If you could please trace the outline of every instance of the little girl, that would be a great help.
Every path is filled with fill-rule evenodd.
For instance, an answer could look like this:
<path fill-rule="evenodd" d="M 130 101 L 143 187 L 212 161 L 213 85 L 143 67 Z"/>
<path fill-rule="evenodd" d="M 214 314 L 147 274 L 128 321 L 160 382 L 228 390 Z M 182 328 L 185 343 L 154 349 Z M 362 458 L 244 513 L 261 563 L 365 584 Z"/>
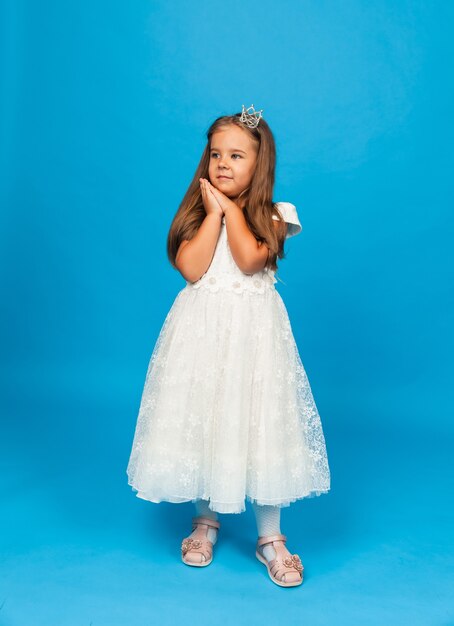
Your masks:
<path fill-rule="evenodd" d="M 241 113 L 217 118 L 207 131 L 207 143 L 195 174 L 170 227 L 167 243 L 168 259 L 186 280 L 166 317 L 149 362 L 127 473 L 129 483 L 137 492 L 136 496 L 151 502 L 194 502 L 196 515 L 192 520 L 192 533 L 181 543 L 181 558 L 185 564 L 198 567 L 210 565 L 220 523 L 217 514 L 245 512 L 245 500 L 252 502 L 259 535 L 255 555 L 267 568 L 271 581 L 285 588 L 303 583 L 301 557 L 288 551 L 280 526 L 280 509 L 299 499 L 326 493 L 330 488 L 330 474 L 321 422 L 292 331 L 286 307 L 276 287 L 277 258 L 284 258 L 284 240 L 302 231 L 295 206 L 287 202 L 272 202 L 276 154 L 273 135 L 261 112 L 243 106 Z"/>

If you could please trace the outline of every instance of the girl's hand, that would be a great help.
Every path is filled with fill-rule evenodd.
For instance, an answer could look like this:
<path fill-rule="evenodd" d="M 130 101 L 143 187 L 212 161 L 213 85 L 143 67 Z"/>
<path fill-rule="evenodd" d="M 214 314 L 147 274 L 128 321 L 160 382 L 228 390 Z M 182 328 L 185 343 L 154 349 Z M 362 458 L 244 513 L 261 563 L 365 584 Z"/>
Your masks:
<path fill-rule="evenodd" d="M 206 181 L 208 187 L 220 206 L 224 215 L 226 211 L 227 211 L 234 205 L 237 210 L 238 207 L 231 199 L 218 189 L 211 184 L 207 179 L 201 179 Z"/>
<path fill-rule="evenodd" d="M 203 204 L 207 215 L 211 213 L 218 214 L 221 216 L 224 214 L 222 208 L 213 193 L 213 188 L 207 179 L 200 178 L 201 191 Z"/>

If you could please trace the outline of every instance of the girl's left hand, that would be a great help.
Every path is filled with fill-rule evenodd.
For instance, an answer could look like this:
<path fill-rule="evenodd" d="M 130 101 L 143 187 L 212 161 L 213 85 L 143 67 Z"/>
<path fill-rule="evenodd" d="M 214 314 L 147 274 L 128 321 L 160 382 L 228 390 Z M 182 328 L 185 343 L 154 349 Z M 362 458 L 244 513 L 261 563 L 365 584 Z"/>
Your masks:
<path fill-rule="evenodd" d="M 222 192 L 212 185 L 209 180 L 203 178 L 206 182 L 221 207 L 224 213 L 230 209 L 233 204 L 236 208 L 238 208 L 236 204 Z"/>

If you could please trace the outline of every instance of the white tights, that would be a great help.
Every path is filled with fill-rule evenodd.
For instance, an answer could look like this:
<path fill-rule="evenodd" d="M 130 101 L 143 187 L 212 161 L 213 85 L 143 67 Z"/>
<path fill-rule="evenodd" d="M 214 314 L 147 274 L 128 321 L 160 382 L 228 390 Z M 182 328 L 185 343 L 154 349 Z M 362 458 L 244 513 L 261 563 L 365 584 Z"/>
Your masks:
<path fill-rule="evenodd" d="M 281 534 L 280 521 L 281 508 L 273 505 L 259 505 L 255 502 L 252 502 L 252 507 L 254 511 L 257 525 L 258 536 L 260 537 Z M 272 544 L 269 544 L 261 547 L 260 551 L 267 560 L 270 561 L 276 557 L 276 553 Z"/>
<path fill-rule="evenodd" d="M 203 516 L 218 521 L 218 513 L 210 509 L 207 500 L 200 499 L 194 503 L 196 512 L 196 516 Z M 207 532 L 207 537 L 214 545 L 217 540 L 217 529 L 213 528 L 209 528 Z M 196 531 L 194 530 L 190 536 L 194 535 Z"/>
<path fill-rule="evenodd" d="M 280 507 L 269 505 L 259 505 L 253 501 L 252 506 L 254 511 L 257 527 L 257 532 L 259 537 L 273 535 L 281 533 L 280 524 L 280 515 L 281 511 Z M 214 520 L 218 520 L 218 513 L 210 509 L 208 501 L 200 499 L 195 502 L 196 515 L 207 517 Z M 268 561 L 276 557 L 276 552 L 271 544 L 263 547 L 261 551 Z M 217 529 L 209 528 L 207 534 L 208 539 L 214 544 L 217 542 Z"/>

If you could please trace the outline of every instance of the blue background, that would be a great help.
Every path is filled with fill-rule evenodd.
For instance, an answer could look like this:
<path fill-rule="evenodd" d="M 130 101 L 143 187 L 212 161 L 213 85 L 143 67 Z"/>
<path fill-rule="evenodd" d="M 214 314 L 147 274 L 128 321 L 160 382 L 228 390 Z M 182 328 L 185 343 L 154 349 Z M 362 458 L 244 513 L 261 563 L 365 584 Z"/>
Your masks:
<path fill-rule="evenodd" d="M 453 581 L 452 419 L 453 289 L 452 236 L 453 108 L 453 2 L 427 1 L 294 1 L 249 3 L 171 2 L 32 2 L 5 0 L 0 14 L 0 125 L 2 433 L 0 624 L 10 626 L 129 625 L 222 618 L 224 624 L 301 623 L 315 625 L 454 624 Z M 166 314 L 185 280 L 166 261 L 167 231 L 202 153 L 207 127 L 218 115 L 237 113 L 243 104 L 262 108 L 277 141 L 278 158 L 275 200 L 295 203 L 304 231 L 286 243 L 287 259 L 280 264 L 281 291 L 324 426 L 332 479 L 330 494 L 300 501 L 283 510 L 281 528 L 306 567 L 303 586 L 287 590 L 274 585 L 254 555 L 255 523 L 250 506 L 244 515 L 224 515 L 214 563 L 204 570 L 187 567 L 180 562 L 180 541 L 189 532 L 193 505 L 153 504 L 135 498 L 125 475 L 148 360 Z"/>

